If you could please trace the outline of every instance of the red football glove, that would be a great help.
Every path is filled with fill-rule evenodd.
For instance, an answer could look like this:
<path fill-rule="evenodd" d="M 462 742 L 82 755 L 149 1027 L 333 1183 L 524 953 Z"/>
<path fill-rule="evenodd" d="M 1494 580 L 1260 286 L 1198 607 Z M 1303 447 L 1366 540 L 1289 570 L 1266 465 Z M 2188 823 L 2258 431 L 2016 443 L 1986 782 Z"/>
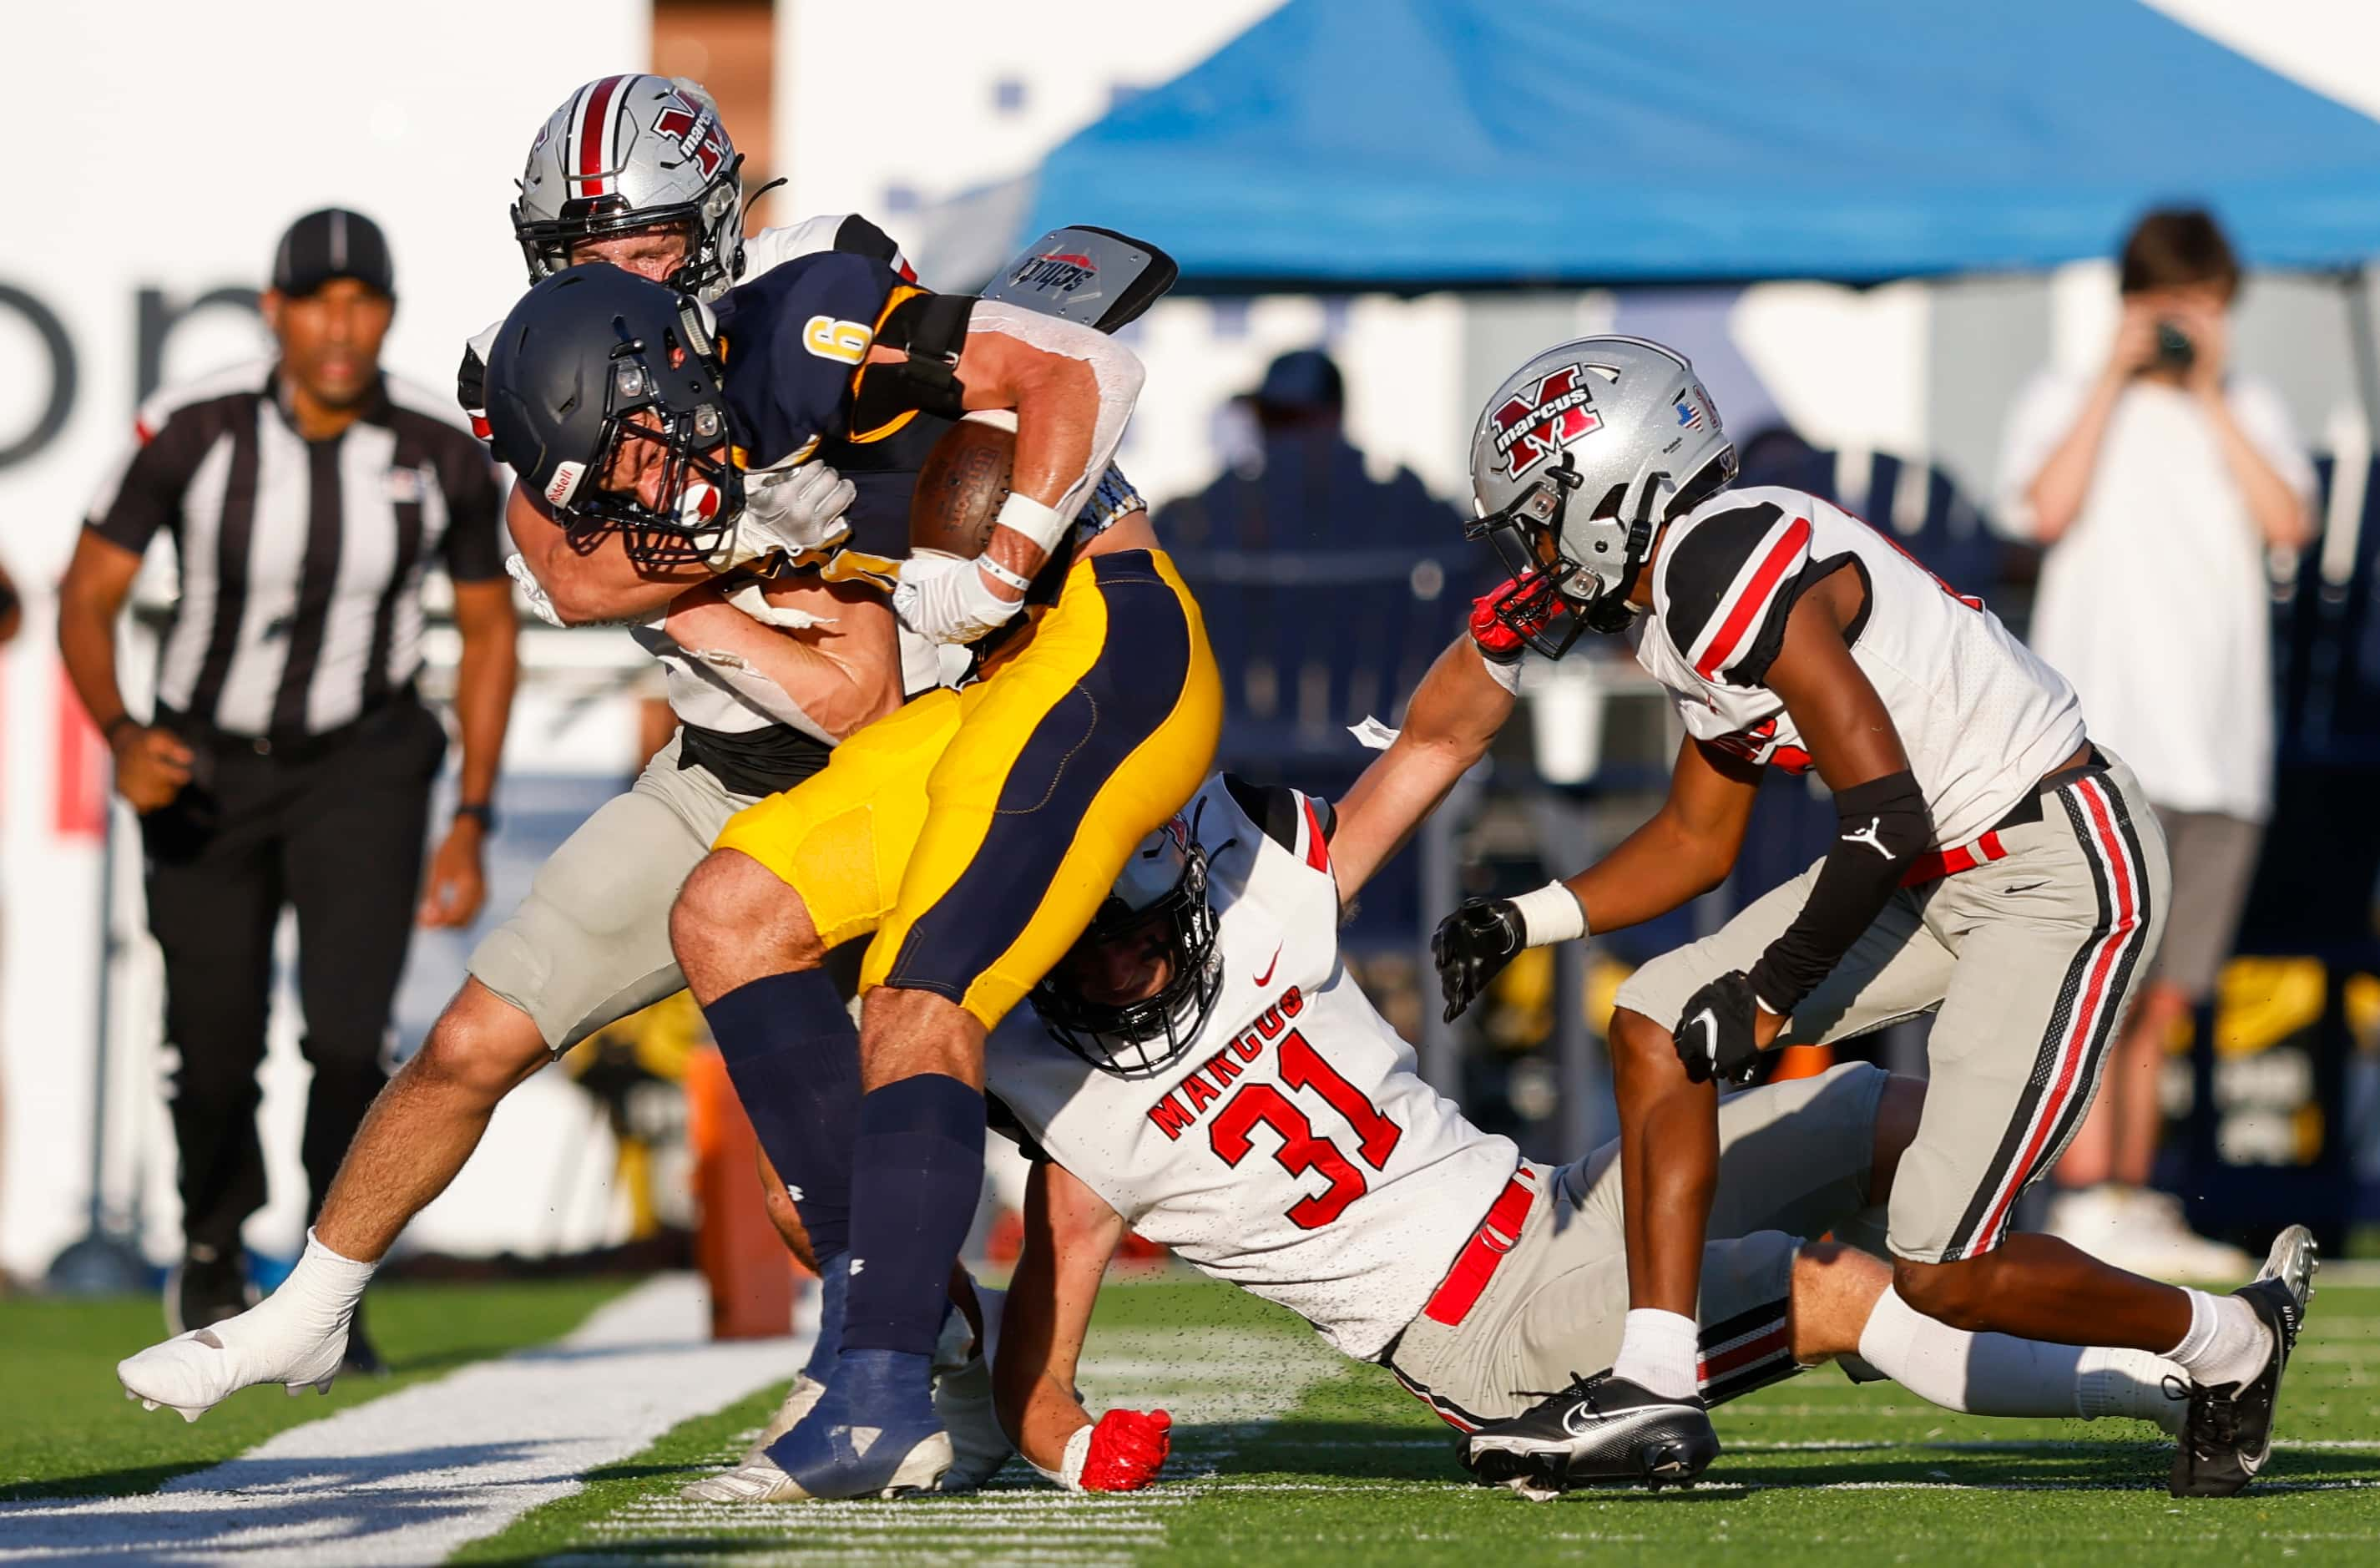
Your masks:
<path fill-rule="evenodd" d="M 1125 1491 L 1141 1489 L 1153 1482 L 1170 1453 L 1171 1415 L 1162 1410 L 1144 1413 L 1118 1408 L 1108 1412 L 1097 1422 L 1085 1459 L 1080 1485 L 1089 1491 Z"/>
<path fill-rule="evenodd" d="M 1515 663 L 1522 658 L 1526 646 L 1519 626 L 1537 633 L 1570 612 L 1548 577 L 1533 573 L 1524 577 L 1512 578 L 1474 602 L 1467 628 L 1484 659 L 1500 664 Z"/>

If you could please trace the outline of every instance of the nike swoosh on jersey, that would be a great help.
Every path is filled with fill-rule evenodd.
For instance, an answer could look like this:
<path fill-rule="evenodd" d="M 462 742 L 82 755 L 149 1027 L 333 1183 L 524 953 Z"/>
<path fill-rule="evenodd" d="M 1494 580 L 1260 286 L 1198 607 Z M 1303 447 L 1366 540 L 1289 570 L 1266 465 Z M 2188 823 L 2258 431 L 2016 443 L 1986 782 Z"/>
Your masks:
<path fill-rule="evenodd" d="M 1282 950 L 1281 945 L 1277 945 L 1275 953 L 1261 975 L 1257 977 L 1255 983 L 1260 989 L 1269 984 L 1277 967 L 1279 958 Z"/>

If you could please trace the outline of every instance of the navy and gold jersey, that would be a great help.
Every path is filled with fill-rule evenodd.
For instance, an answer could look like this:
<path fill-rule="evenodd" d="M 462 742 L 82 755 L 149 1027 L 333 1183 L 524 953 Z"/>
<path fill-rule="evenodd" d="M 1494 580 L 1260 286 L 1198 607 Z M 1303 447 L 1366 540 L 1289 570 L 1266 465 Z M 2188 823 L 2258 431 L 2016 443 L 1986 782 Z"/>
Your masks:
<path fill-rule="evenodd" d="M 808 457 L 826 440 L 849 437 L 854 381 L 889 307 L 916 289 L 880 259 L 829 250 L 792 259 L 728 291 L 714 307 L 725 351 L 725 387 L 743 461 L 747 468 L 773 468 Z"/>

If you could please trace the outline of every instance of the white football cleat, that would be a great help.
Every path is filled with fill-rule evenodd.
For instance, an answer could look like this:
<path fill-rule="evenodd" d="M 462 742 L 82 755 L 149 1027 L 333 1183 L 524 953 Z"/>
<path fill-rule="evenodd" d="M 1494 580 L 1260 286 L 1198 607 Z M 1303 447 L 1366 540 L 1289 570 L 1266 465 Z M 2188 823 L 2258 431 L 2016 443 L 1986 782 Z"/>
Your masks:
<path fill-rule="evenodd" d="M 767 1449 L 776 1440 L 793 1428 L 825 1392 L 825 1383 L 809 1377 L 806 1371 L 797 1374 L 783 1402 L 738 1462 L 738 1467 L 764 1460 Z"/>
<path fill-rule="evenodd" d="M 735 1466 L 687 1484 L 678 1493 L 685 1500 L 731 1504 L 749 1504 L 808 1501 L 809 1493 L 761 1453 L 758 1457 L 749 1457 Z M 821 1392 L 824 1385 L 813 1383 L 811 1387 Z"/>
<path fill-rule="evenodd" d="M 234 1392 L 252 1386 L 279 1382 L 292 1397 L 309 1388 L 326 1393 L 342 1367 L 346 1339 L 344 1322 L 330 1335 L 306 1329 L 289 1310 L 275 1311 L 276 1297 L 268 1297 L 262 1304 L 221 1322 L 176 1336 L 117 1363 L 117 1375 L 129 1398 L 140 1400 L 145 1409 L 173 1408 L 190 1423 Z"/>

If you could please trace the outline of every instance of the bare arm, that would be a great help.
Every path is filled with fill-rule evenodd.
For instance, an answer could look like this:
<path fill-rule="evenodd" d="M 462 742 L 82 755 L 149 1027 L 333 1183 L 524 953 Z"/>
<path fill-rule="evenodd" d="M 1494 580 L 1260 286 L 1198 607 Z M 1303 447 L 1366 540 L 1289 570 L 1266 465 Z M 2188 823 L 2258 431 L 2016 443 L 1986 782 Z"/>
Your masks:
<path fill-rule="evenodd" d="M 1635 925 L 1670 912 L 1723 882 L 1739 854 L 1760 780 L 1762 769 L 1688 737 L 1681 746 L 1667 797 L 1655 815 L 1593 866 L 1563 881 L 1580 903 L 1590 930 L 1600 932 Z"/>
<path fill-rule="evenodd" d="M 454 583 L 454 616 L 463 642 L 456 676 L 455 709 L 462 744 L 457 801 L 469 805 L 488 805 L 492 799 L 517 672 L 517 624 L 509 579 Z M 418 919 L 427 929 L 468 926 L 484 901 L 483 823 L 475 817 L 457 813 L 431 857 Z"/>
<path fill-rule="evenodd" d="M 1012 613 L 1107 464 L 1138 395 L 1145 371 L 1132 353 L 1096 330 L 990 301 L 978 301 L 954 370 L 967 410 L 1009 410 L 1015 416 L 1016 436 L 1010 492 L 989 541 L 971 571 L 914 578 L 905 572 L 905 590 L 917 601 L 901 612 L 913 626 L 939 641 L 971 641 Z M 896 359 L 902 351 L 877 347 L 871 359 Z"/>
<path fill-rule="evenodd" d="M 1882 699 L 1853 658 L 1843 632 L 1856 618 L 1866 596 L 1857 573 L 1840 566 L 1803 595 L 1791 611 L 1781 648 L 1764 683 L 1783 700 L 1825 784 L 1836 793 L 1909 769 L 1907 756 Z"/>
<path fill-rule="evenodd" d="M 616 532 L 573 536 L 554 517 L 541 499 L 516 484 L 506 504 L 505 522 L 514 543 L 565 624 L 577 625 L 643 621 L 662 613 L 685 589 L 709 581 L 714 574 L 699 563 L 650 569 L 630 560 Z"/>
<path fill-rule="evenodd" d="M 1079 1358 L 1105 1269 L 1126 1231 L 1123 1220 L 1070 1172 L 1045 1161 L 1034 1164 L 1026 1195 L 1024 1246 L 1009 1291 L 995 1355 L 993 1392 L 1002 1425 L 1026 1460 L 1047 1471 L 1059 1469 L 1073 1434 L 1093 1423 L 1074 1393 Z"/>
<path fill-rule="evenodd" d="M 2313 521 L 2306 503 L 2240 428 L 2227 400 L 2217 392 L 2201 398 L 2209 422 L 2216 433 L 2225 463 L 2240 488 L 2252 521 L 2268 548 L 2300 549 L 2313 538 Z"/>
<path fill-rule="evenodd" d="M 117 788 L 137 810 L 146 812 L 168 804 L 189 779 L 192 753 L 176 735 L 131 721 L 122 698 L 116 673 L 115 627 L 142 557 L 87 529 L 82 531 L 60 589 L 57 634 L 60 655 L 79 698 L 106 740 L 115 760 Z"/>
<path fill-rule="evenodd" d="M 1373 760 L 1337 805 L 1330 849 L 1342 904 L 1352 901 L 1365 883 L 1401 849 L 1466 771 L 1479 760 L 1515 706 L 1515 697 L 1488 674 L 1475 643 L 1468 636 L 1458 638 L 1437 660 L 1408 704 L 1402 729 L 1388 749 Z"/>
<path fill-rule="evenodd" d="M 712 582 L 685 592 L 673 604 L 662 629 L 682 646 L 706 654 L 733 656 L 779 688 L 828 734 L 842 740 L 898 707 L 903 699 L 902 663 L 894 618 L 880 593 L 864 584 L 827 584 L 812 575 L 797 575 L 766 584 L 762 594 L 774 609 L 800 611 L 819 618 L 820 624 L 795 631 L 765 626 L 727 602 L 722 586 Z"/>
<path fill-rule="evenodd" d="M 2024 488 L 2026 500 L 2032 513 L 2034 540 L 2044 545 L 2055 543 L 2074 524 L 2089 494 L 2100 452 L 2114 408 L 2131 382 L 2155 359 L 2159 306 L 2143 298 L 2126 302 L 2110 357 L 2086 397 L 2071 427 Z"/>

